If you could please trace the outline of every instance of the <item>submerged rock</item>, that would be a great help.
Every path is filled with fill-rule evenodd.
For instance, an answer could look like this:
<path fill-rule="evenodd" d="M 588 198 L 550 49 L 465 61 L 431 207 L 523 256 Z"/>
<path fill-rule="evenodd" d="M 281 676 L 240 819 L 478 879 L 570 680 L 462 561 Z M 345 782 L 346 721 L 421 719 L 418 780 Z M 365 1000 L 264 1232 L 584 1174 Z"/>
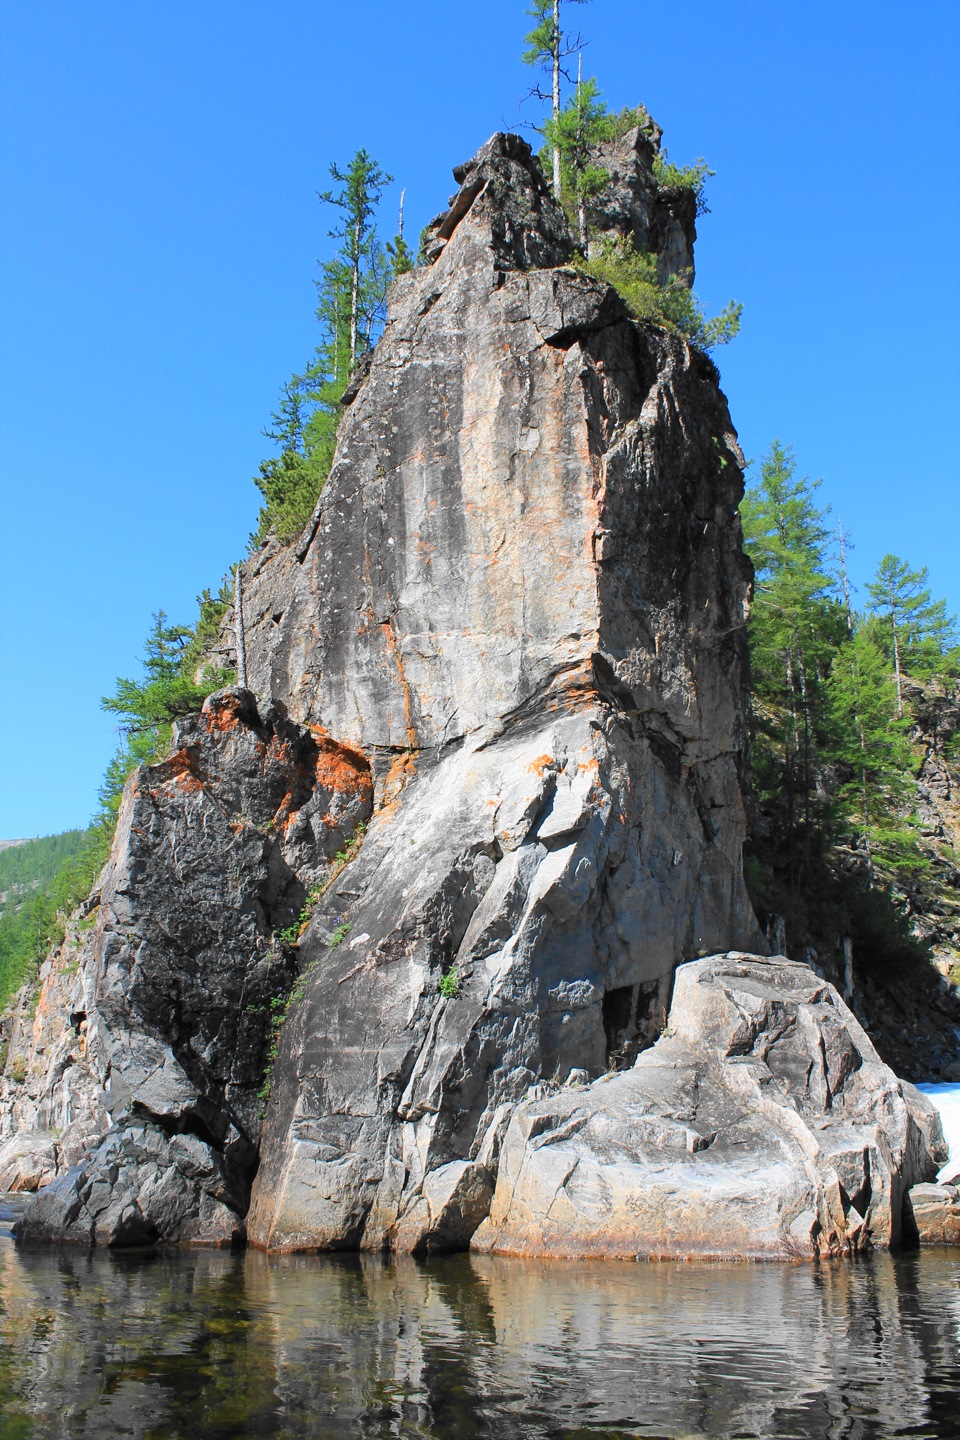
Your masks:
<path fill-rule="evenodd" d="M 899 1243 L 904 1193 L 934 1169 L 943 1143 L 933 1106 L 881 1063 L 869 1039 L 834 987 L 800 963 L 733 953 L 680 966 L 666 1030 L 654 1046 L 639 1056 L 631 1070 L 518 1106 L 507 1129 L 491 1213 L 473 1240 L 476 1249 L 522 1255 L 639 1258 L 791 1258 L 853 1253 Z"/>

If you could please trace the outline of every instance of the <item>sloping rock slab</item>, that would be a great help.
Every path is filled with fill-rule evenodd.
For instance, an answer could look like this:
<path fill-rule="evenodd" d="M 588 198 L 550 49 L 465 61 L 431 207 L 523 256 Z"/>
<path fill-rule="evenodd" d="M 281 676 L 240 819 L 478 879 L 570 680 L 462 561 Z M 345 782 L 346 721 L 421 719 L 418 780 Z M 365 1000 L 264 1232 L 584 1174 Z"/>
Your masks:
<path fill-rule="evenodd" d="M 733 952 L 679 967 L 667 1031 L 631 1070 L 518 1107 L 507 1130 L 491 1215 L 474 1236 L 474 1249 L 521 1255 L 659 1258 L 813 1258 L 898 1243 L 904 1194 L 910 1186 L 933 1176 L 942 1142 L 931 1107 L 915 1092 L 906 1094 L 836 990 L 802 964 Z"/>

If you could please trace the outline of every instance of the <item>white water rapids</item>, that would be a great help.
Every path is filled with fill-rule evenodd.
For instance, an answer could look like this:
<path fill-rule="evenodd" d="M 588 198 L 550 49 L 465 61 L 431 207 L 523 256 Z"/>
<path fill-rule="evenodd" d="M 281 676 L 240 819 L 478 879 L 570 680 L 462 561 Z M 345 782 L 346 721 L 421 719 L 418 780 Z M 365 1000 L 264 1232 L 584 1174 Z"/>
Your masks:
<path fill-rule="evenodd" d="M 960 1083 L 927 1083 L 916 1087 L 927 1096 L 939 1111 L 945 1137 L 950 1148 L 950 1155 L 947 1162 L 938 1173 L 939 1182 L 954 1182 L 960 1178 Z"/>

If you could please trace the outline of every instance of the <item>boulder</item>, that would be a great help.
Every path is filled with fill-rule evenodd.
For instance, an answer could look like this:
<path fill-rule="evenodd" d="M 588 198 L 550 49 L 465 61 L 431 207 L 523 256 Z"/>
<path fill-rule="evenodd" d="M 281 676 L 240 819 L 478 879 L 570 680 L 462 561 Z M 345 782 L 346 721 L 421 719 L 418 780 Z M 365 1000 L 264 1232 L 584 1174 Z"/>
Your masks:
<path fill-rule="evenodd" d="M 56 1137 L 48 1132 L 25 1129 L 15 1134 L 0 1145 L 0 1191 L 34 1192 L 50 1182 L 57 1172 L 57 1152 Z"/>
<path fill-rule="evenodd" d="M 834 987 L 802 964 L 733 952 L 685 964 L 677 970 L 668 1024 L 661 1038 L 626 1071 L 519 1105 L 507 1129 L 491 1211 L 472 1242 L 477 1250 L 521 1255 L 638 1258 L 811 1258 L 889 1247 L 899 1243 L 905 1191 L 934 1174 L 943 1147 L 936 1114 L 914 1089 L 908 1097 Z"/>
<path fill-rule="evenodd" d="M 960 1187 L 953 1184 L 924 1183 L 911 1186 L 906 1197 L 904 1219 L 904 1240 L 922 1246 L 960 1244 Z"/>

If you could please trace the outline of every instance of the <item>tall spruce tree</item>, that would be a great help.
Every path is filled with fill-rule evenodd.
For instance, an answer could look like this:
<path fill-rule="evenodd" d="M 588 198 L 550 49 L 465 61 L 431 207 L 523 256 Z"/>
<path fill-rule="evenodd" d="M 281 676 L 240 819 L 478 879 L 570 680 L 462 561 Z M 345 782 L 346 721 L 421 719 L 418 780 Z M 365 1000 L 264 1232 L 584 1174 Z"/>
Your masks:
<path fill-rule="evenodd" d="M 551 118 L 554 125 L 558 123 L 561 112 L 561 78 L 571 79 L 564 69 L 564 61 L 581 50 L 584 43 L 579 35 L 572 38 L 564 34 L 561 24 L 561 3 L 587 4 L 587 0 L 533 0 L 526 13 L 536 23 L 526 37 L 527 48 L 522 57 L 525 64 L 545 70 L 550 75 L 551 87 L 548 93 L 535 86 L 533 92 L 537 97 L 551 102 Z M 554 196 L 559 202 L 562 198 L 562 173 L 560 149 L 551 141 Z"/>
<path fill-rule="evenodd" d="M 753 678 L 752 705 L 752 746 L 755 783 L 760 804 L 771 816 L 785 848 L 782 860 L 791 888 L 796 888 L 822 827 L 825 797 L 820 779 L 821 753 L 828 719 L 824 687 L 835 649 L 846 629 L 842 606 L 837 599 L 829 549 L 828 508 L 817 506 L 818 481 L 797 477 L 794 454 L 776 440 L 762 462 L 758 481 L 746 493 L 741 509 L 745 541 L 756 575 L 749 629 Z"/>

